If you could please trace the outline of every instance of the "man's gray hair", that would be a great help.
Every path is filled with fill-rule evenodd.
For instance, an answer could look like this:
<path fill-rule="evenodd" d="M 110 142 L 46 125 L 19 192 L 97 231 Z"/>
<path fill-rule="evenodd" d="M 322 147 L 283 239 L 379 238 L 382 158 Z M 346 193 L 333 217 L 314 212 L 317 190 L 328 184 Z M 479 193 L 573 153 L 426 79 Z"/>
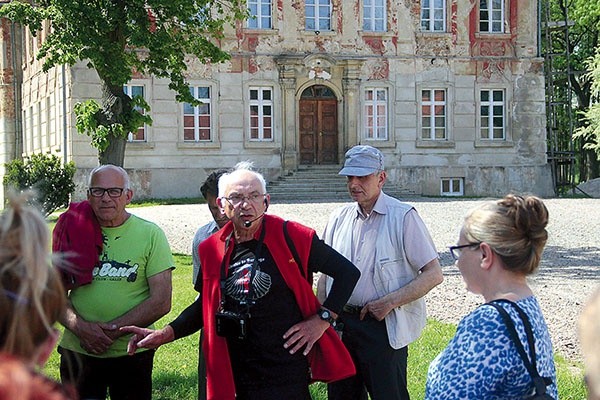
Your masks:
<path fill-rule="evenodd" d="M 249 161 L 241 161 L 234 166 L 231 172 L 222 175 L 219 179 L 218 185 L 219 191 L 219 197 L 224 197 L 227 188 L 235 178 L 244 173 L 250 172 L 258 179 L 261 185 L 262 191 L 265 195 L 267 193 L 266 188 L 266 182 L 264 176 L 258 172 L 254 170 L 254 166 L 253 162 Z"/>
<path fill-rule="evenodd" d="M 129 190 L 131 185 L 130 184 L 130 179 L 128 173 L 121 167 L 115 165 L 109 164 L 105 165 L 101 165 L 94 168 L 90 173 L 88 179 L 88 187 L 92 186 L 91 185 L 93 176 L 97 173 L 106 169 L 111 169 L 116 171 L 122 175 L 124 183 L 124 189 Z"/>

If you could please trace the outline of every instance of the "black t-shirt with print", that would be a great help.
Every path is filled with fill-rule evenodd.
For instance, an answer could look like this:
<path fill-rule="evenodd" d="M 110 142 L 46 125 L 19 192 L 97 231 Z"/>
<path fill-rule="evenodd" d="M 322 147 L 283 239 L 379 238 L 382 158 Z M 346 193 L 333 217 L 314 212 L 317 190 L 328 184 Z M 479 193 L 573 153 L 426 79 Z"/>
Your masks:
<path fill-rule="evenodd" d="M 293 293 L 286 284 L 266 245 L 261 246 L 256 271 L 252 272 L 258 240 L 252 240 L 234 245 L 225 286 L 226 302 L 225 310 L 243 313 L 248 311 L 247 306 L 239 303 L 247 300 L 247 295 L 251 293 L 253 302 L 249 309 L 250 319 L 247 337 L 243 340 L 227 338 L 228 345 L 236 386 L 243 386 L 253 388 L 304 382 L 308 383 L 308 361 L 301 351 L 292 355 L 283 346 L 284 342 L 283 335 L 289 328 L 303 319 Z M 252 275 L 253 288 L 249 290 L 250 279 Z"/>

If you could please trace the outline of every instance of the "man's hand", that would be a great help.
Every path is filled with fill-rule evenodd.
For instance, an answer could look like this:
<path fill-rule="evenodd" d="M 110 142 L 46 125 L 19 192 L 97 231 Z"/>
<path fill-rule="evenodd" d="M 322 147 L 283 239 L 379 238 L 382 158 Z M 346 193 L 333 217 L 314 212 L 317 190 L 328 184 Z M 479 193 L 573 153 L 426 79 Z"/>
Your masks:
<path fill-rule="evenodd" d="M 85 321 L 80 319 L 77 323 L 76 331 L 74 332 L 77 336 L 79 338 L 81 347 L 87 352 L 91 354 L 101 354 L 107 351 L 114 341 L 102 328 L 100 323 L 91 322 Z"/>
<path fill-rule="evenodd" d="M 125 326 L 120 328 L 121 332 L 134 334 L 130 340 L 129 339 L 127 350 L 129 355 L 133 355 L 138 348 L 144 348 L 155 349 L 164 344 L 174 340 L 174 332 L 171 326 L 168 325 L 159 330 L 155 330 L 133 326 Z"/>
<path fill-rule="evenodd" d="M 283 337 L 286 341 L 284 344 L 284 348 L 289 349 L 290 354 L 294 354 L 302 348 L 304 347 L 303 355 L 305 356 L 309 353 L 313 346 L 330 325 L 327 321 L 320 319 L 318 315 L 314 315 L 309 318 L 301 322 L 294 325 L 285 333 Z"/>
<path fill-rule="evenodd" d="M 367 314 L 379 321 L 381 321 L 396 307 L 384 297 L 382 298 L 368 303 L 361 309 L 360 316 L 360 320 L 363 320 Z"/>

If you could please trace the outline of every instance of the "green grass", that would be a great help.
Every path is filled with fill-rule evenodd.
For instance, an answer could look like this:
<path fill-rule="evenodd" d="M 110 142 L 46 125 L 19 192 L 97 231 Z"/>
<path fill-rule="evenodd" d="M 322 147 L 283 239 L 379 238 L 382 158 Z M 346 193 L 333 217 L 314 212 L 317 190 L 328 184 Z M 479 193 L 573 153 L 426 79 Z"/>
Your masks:
<path fill-rule="evenodd" d="M 198 333 L 161 347 L 156 353 L 153 376 L 153 400 L 197 400 L 197 379 Z M 413 399 L 423 399 L 427 371 L 429 363 L 445 347 L 456 331 L 455 325 L 429 320 L 421 338 L 409 346 L 408 375 L 409 390 Z M 196 293 L 193 289 L 191 281 L 191 256 L 175 254 L 176 269 L 173 274 L 173 303 L 171 312 L 156 323 L 156 327 L 162 327 L 173 319 L 194 300 Z M 581 364 L 569 361 L 558 355 L 555 357 L 558 379 L 559 397 L 564 400 L 580 400 L 586 398 Z M 44 371 L 53 378 L 58 379 L 58 354 L 54 352 Z M 314 400 L 326 400 L 326 385 L 317 382 L 310 387 Z"/>

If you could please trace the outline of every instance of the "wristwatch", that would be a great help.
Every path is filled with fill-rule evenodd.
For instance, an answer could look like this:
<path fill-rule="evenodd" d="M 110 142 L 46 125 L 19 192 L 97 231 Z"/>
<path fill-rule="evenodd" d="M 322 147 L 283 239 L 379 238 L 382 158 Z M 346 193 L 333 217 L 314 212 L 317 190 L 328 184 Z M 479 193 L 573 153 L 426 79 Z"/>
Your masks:
<path fill-rule="evenodd" d="M 330 311 L 324 308 L 320 308 L 317 313 L 317 314 L 321 320 L 327 321 L 331 326 L 335 328 L 337 324 L 337 322 L 333 317 Z"/>

